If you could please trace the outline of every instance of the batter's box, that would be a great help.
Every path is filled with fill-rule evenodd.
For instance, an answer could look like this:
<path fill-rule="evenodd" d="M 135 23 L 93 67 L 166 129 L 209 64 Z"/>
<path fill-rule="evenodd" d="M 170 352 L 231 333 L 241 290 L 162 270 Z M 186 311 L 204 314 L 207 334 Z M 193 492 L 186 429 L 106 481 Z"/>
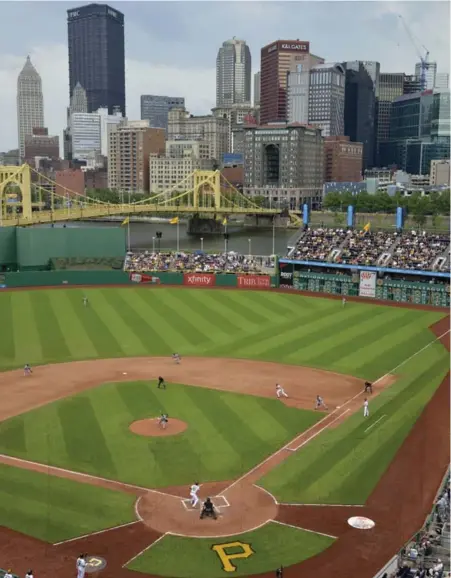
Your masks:
<path fill-rule="evenodd" d="M 223 508 L 230 507 L 230 504 L 227 499 L 223 496 L 215 496 L 211 498 L 215 508 L 219 510 Z M 200 500 L 198 505 L 194 508 L 191 504 L 191 499 L 182 499 L 181 502 L 184 508 L 188 511 L 198 511 L 201 507 L 203 503 L 203 500 Z"/>

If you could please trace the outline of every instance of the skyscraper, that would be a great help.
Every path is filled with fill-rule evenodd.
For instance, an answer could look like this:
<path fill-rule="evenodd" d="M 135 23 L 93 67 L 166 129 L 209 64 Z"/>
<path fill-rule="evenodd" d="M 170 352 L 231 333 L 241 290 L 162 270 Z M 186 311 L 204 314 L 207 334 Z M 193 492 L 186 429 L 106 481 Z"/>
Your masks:
<path fill-rule="evenodd" d="M 314 66 L 310 71 L 310 79 L 308 97 L 308 124 L 317 126 L 321 128 L 323 137 L 336 136 L 340 136 L 344 135 L 345 82 L 345 71 L 342 65 L 338 63 L 325 63 Z"/>
<path fill-rule="evenodd" d="M 72 96 L 70 100 L 70 114 L 77 113 L 88 113 L 88 104 L 86 92 L 78 81 L 73 91 Z"/>
<path fill-rule="evenodd" d="M 261 75 L 260 71 L 254 74 L 254 107 L 256 107 L 260 105 L 260 93 Z"/>
<path fill-rule="evenodd" d="M 249 48 L 245 41 L 234 38 L 224 42 L 218 53 L 216 63 L 216 106 L 219 107 L 251 102 L 251 56 Z"/>
<path fill-rule="evenodd" d="M 280 40 L 261 48 L 261 77 L 260 100 L 260 121 L 262 125 L 271 122 L 286 122 L 288 116 L 287 103 L 287 81 L 288 73 L 298 71 L 298 65 L 302 65 L 302 71 L 306 71 L 318 64 L 324 63 L 324 59 L 311 54 L 309 42 L 297 40 Z"/>
<path fill-rule="evenodd" d="M 345 102 L 345 135 L 350 137 L 350 141 L 363 143 L 363 169 L 373 168 L 375 160 L 376 126 L 376 94 L 379 88 L 379 63 L 371 63 L 359 61 L 343 62 L 346 73 Z"/>
<path fill-rule="evenodd" d="M 168 112 L 174 108 L 185 108 L 185 99 L 182 97 L 175 97 L 155 95 L 141 95 L 141 120 L 149 120 L 149 126 L 155 128 L 164 128 L 167 132 L 168 124 Z"/>
<path fill-rule="evenodd" d="M 405 73 L 380 73 L 379 96 L 377 103 L 377 117 L 376 124 L 377 128 L 376 145 L 376 162 L 378 166 L 384 166 L 387 162 L 387 157 L 382 150 L 382 143 L 388 141 L 390 133 L 390 123 L 391 109 L 393 101 L 404 94 Z"/>
<path fill-rule="evenodd" d="M 18 77 L 17 88 L 17 106 L 19 155 L 22 161 L 25 157 L 25 137 L 33 134 L 33 129 L 44 127 L 44 108 L 41 78 L 32 64 L 29 56 L 27 56 L 26 62 Z"/>
<path fill-rule="evenodd" d="M 68 10 L 69 84 L 71 99 L 75 88 L 78 82 L 85 89 L 87 97 L 88 112 L 92 112 L 104 107 L 108 108 L 109 114 L 113 114 L 114 107 L 118 106 L 125 117 L 125 65 L 124 42 L 124 18 L 123 14 L 107 5 L 90 4 L 77 8 Z"/>

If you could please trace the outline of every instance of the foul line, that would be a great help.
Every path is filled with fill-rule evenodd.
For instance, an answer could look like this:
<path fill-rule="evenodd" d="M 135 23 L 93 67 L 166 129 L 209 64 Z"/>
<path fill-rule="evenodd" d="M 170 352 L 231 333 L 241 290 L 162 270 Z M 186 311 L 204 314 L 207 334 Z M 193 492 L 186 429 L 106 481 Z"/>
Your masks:
<path fill-rule="evenodd" d="M 93 475 L 66 469 L 59 467 L 14 457 L 4 454 L 0 454 L 0 461 L 3 457 L 6 462 L 0 462 L 8 466 L 8 459 L 15 462 L 37 466 L 47 469 L 47 475 L 51 475 L 51 470 L 66 473 L 71 475 L 75 478 L 80 477 L 96 480 L 108 483 L 118 488 L 121 486 L 133 489 L 157 494 L 162 496 L 171 497 L 175 499 L 179 499 L 178 497 L 173 495 L 164 493 L 157 490 L 117 481 Z"/>
<path fill-rule="evenodd" d="M 335 536 L 317 531 L 312 530 L 303 528 L 303 527 L 294 526 L 294 525 L 283 522 L 276 520 L 272 520 L 272 522 L 283 526 L 306 532 L 316 534 L 333 539 L 337 539 L 337 536 Z"/>
<path fill-rule="evenodd" d="M 136 524 L 141 522 L 141 520 L 135 520 L 135 521 L 123 524 L 102 530 L 90 533 L 73 538 L 65 540 L 52 544 L 53 546 L 57 546 L 90 537 L 97 535 L 115 530 Z"/>
<path fill-rule="evenodd" d="M 302 443 L 298 446 L 295 448 L 287 448 L 288 451 L 296 452 L 297 451 L 317 436 L 332 425 L 334 423 L 340 419 L 347 413 L 351 410 L 349 408 L 346 410 L 333 420 L 329 423 L 328 423 Z"/>
<path fill-rule="evenodd" d="M 287 503 L 283 502 L 279 504 L 282 506 L 299 507 L 327 507 L 329 508 L 334 507 L 361 508 L 366 506 L 363 504 L 317 504 L 295 503 Z"/>
<path fill-rule="evenodd" d="M 123 565 L 122 568 L 124 568 L 130 564 L 132 562 L 151 548 L 166 536 L 170 533 L 166 533 L 164 534 L 163 534 L 157 539 L 138 553 Z"/>
<path fill-rule="evenodd" d="M 250 475 L 263 465 L 280 453 L 286 450 L 291 445 L 304 435 L 316 427 L 338 411 L 365 393 L 364 391 L 360 391 L 341 406 L 337 408 L 323 418 L 315 424 L 297 436 L 274 453 L 243 475 L 229 485 L 226 489 L 222 491 L 220 495 L 225 493 L 237 484 Z M 448 329 L 446 332 L 435 338 L 419 350 L 407 358 L 375 381 L 373 384 L 374 385 L 381 381 L 421 353 L 426 349 L 450 333 L 451 329 Z"/>
<path fill-rule="evenodd" d="M 371 429 L 385 417 L 386 417 L 386 414 L 384 414 L 377 420 L 366 429 L 364 430 L 364 434 L 365 433 Z"/>

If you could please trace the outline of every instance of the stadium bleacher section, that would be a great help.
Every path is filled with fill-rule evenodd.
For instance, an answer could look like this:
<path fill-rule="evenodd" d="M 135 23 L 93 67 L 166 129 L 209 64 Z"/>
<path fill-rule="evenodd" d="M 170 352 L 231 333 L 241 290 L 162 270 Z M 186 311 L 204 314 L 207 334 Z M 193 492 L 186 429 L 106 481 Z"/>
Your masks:
<path fill-rule="evenodd" d="M 361 266 L 381 266 L 388 268 L 422 271 L 431 271 L 450 272 L 450 239 L 445 235 L 431 234 L 421 231 L 410 231 L 402 232 L 380 231 L 376 232 L 356 230 L 308 228 L 299 238 L 294 248 L 289 251 L 288 256 L 291 259 L 315 262 L 327 262 Z"/>

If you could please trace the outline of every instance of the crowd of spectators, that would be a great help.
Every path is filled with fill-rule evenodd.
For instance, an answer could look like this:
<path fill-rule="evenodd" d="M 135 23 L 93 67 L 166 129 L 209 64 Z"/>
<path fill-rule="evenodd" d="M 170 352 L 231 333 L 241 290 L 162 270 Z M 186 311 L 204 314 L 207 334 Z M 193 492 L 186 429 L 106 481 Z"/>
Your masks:
<path fill-rule="evenodd" d="M 251 273 L 257 274 L 265 272 L 265 268 L 274 268 L 274 260 L 270 258 L 242 255 L 232 252 L 217 254 L 209 254 L 201 252 L 192 253 L 178 252 L 161 252 L 145 251 L 137 253 L 131 252 L 127 253 L 124 264 L 124 271 L 141 273 L 150 272 L 174 272 Z"/>
<path fill-rule="evenodd" d="M 290 258 L 295 259 L 309 261 L 327 261 L 331 251 L 339 247 L 342 242 L 346 240 L 347 236 L 347 229 L 330 229 L 324 228 L 312 229 L 308 228 L 304 233 L 301 241 L 297 246 L 294 252 L 290 254 Z"/>
<path fill-rule="evenodd" d="M 402 550 L 400 558 L 400 566 L 397 572 L 389 578 L 445 578 L 450 575 L 449 566 L 450 562 L 449 545 L 450 503 L 450 488 L 449 481 L 436 502 L 432 516 L 425 528 Z"/>
<path fill-rule="evenodd" d="M 432 270 L 436 259 L 440 256 L 445 256 L 446 263 L 439 271 L 449 271 L 450 267 L 449 255 L 446 251 L 450 244 L 450 238 L 444 235 L 430 234 L 423 231 L 408 231 L 401 233 L 389 231 L 381 231 L 375 232 L 358 230 L 330 229 L 321 228 L 315 229 L 308 228 L 301 236 L 294 250 L 289 251 L 289 258 L 314 262 L 326 262 L 331 259 L 335 263 L 355 265 L 378 266 L 380 258 L 385 254 L 389 254 L 382 266 L 395 269 L 416 270 Z M 332 251 L 340 249 L 338 253 L 332 256 Z"/>

